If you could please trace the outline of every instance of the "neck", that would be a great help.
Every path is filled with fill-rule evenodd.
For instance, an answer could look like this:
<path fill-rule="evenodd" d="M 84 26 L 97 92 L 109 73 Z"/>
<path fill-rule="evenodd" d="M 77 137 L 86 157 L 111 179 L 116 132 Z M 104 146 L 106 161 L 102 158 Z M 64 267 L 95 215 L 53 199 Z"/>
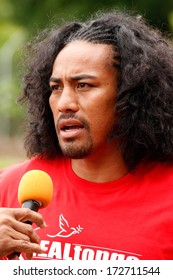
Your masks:
<path fill-rule="evenodd" d="M 102 150 L 95 153 L 85 158 L 81 159 L 72 159 L 71 164 L 72 164 L 72 168 L 73 170 L 79 177 L 92 182 L 108 182 L 119 179 L 120 178 L 124 176 L 128 171 L 123 160 L 121 155 L 119 151 L 117 150 L 111 151 L 113 150 L 108 148 L 103 150 Z"/>

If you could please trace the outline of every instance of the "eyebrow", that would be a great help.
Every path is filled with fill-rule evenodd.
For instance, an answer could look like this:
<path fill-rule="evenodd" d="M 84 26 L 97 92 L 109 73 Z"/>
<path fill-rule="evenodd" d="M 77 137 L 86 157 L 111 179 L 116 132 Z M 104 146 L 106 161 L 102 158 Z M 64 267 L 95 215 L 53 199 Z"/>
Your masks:
<path fill-rule="evenodd" d="M 74 80 L 77 81 L 83 79 L 96 79 L 97 77 L 93 75 L 87 74 L 83 74 L 79 75 L 70 77 L 70 80 Z M 59 78 L 54 77 L 50 77 L 49 82 L 57 82 L 55 83 L 61 82 L 61 79 Z"/>

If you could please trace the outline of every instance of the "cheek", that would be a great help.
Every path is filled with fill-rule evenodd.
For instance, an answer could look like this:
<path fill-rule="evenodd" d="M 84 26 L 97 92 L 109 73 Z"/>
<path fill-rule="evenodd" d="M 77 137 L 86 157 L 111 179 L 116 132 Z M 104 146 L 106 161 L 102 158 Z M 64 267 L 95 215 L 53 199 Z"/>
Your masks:
<path fill-rule="evenodd" d="M 57 108 L 56 110 L 57 106 L 56 103 L 55 98 L 51 95 L 49 99 L 49 102 L 50 108 L 52 112 L 54 120 L 55 120 L 56 116 Z"/>
<path fill-rule="evenodd" d="M 49 98 L 49 104 L 52 111 L 53 113 L 55 111 L 56 105 L 56 101 L 54 96 L 52 94 Z"/>
<path fill-rule="evenodd" d="M 113 123 L 114 123 L 115 115 L 114 110 L 114 106 L 112 106 L 112 104 L 106 105 L 108 106 L 104 106 L 98 105 L 95 110 L 91 112 L 90 117 L 90 121 L 89 119 L 90 125 L 91 133 L 97 138 L 103 137 L 108 135 L 112 129 Z"/>
<path fill-rule="evenodd" d="M 53 99 L 51 94 L 49 98 L 49 104 L 52 111 L 52 105 Z"/>

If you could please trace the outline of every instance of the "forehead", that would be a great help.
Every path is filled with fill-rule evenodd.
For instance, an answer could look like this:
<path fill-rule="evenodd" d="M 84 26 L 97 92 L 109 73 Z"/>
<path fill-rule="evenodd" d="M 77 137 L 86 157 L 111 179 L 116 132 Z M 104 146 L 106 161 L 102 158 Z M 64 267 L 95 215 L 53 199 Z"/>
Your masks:
<path fill-rule="evenodd" d="M 96 44 L 84 41 L 72 41 L 61 50 L 57 56 L 54 62 L 54 67 L 59 65 L 70 66 L 70 64 L 77 67 L 78 64 L 88 67 L 97 66 L 102 68 L 106 66 L 111 66 L 112 68 L 113 62 L 113 52 L 112 47 L 111 45 L 103 44 Z"/>

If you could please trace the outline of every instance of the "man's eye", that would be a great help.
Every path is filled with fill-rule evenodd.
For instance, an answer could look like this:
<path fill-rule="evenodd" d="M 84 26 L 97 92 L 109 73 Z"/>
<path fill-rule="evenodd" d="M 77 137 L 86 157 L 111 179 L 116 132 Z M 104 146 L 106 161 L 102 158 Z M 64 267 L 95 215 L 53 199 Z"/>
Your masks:
<path fill-rule="evenodd" d="M 50 88 L 52 92 L 55 91 L 56 91 L 60 90 L 60 86 L 58 85 L 51 85 Z"/>
<path fill-rule="evenodd" d="M 87 83 L 79 83 L 77 87 L 78 88 L 87 88 L 92 86 Z"/>

